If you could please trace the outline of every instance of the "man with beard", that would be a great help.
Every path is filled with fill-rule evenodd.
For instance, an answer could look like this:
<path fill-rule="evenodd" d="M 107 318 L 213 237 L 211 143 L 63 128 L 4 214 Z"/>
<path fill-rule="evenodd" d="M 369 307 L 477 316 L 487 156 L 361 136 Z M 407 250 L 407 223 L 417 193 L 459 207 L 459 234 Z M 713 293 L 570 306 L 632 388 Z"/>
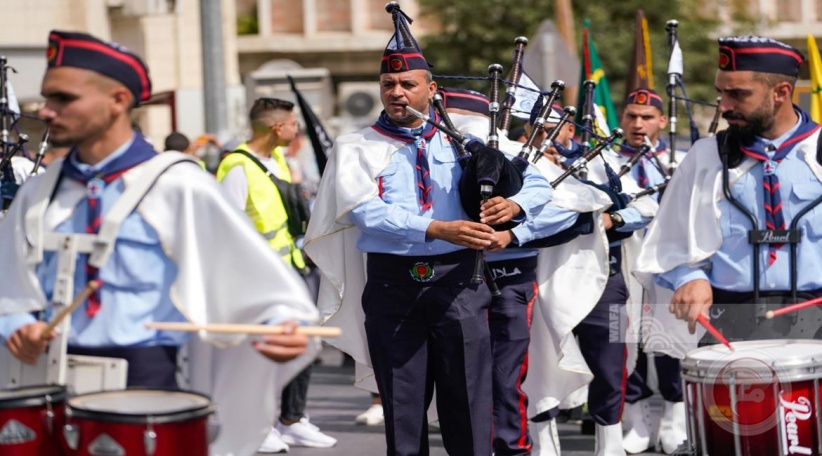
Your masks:
<path fill-rule="evenodd" d="M 822 210 L 814 207 L 822 191 L 822 168 L 819 163 L 818 143 L 819 127 L 799 108 L 791 103 L 792 92 L 804 56 L 794 48 L 766 37 L 719 38 L 719 66 L 714 83 L 720 95 L 719 108 L 730 127 L 716 137 L 698 141 L 683 161 L 667 189 L 658 217 L 647 234 L 637 267 L 637 277 L 647 284 L 652 280 L 675 291 L 669 306 L 678 318 L 687 320 L 692 333 L 699 315 L 710 318 L 729 340 L 814 337 L 818 329 L 819 308 L 809 309 L 801 320 L 788 316 L 765 320 L 766 312 L 808 296 L 818 296 L 822 287 L 822 277 L 817 273 L 822 265 Z M 706 336 L 701 343 L 715 342 L 712 337 Z M 797 215 L 806 208 L 808 212 L 797 219 Z M 752 303 L 756 305 L 737 305 L 733 303 Z"/>

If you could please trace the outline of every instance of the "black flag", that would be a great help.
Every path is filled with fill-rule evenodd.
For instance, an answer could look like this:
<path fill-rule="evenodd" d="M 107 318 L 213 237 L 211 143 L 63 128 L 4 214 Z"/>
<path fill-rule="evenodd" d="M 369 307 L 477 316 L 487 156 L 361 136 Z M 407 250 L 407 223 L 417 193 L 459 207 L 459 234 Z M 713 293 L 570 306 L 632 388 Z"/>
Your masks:
<path fill-rule="evenodd" d="M 303 116 L 306 127 L 307 134 L 311 142 L 320 175 L 322 175 L 327 162 L 328 152 L 333 145 L 333 141 L 324 128 L 321 122 L 297 88 L 292 76 L 287 76 L 289 82 Z"/>

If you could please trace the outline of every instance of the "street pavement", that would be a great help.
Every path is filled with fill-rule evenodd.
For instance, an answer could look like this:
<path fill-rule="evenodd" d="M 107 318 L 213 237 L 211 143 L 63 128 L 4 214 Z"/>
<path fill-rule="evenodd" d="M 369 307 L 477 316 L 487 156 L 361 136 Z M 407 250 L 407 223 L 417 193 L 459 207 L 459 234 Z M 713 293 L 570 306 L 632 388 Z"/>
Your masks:
<path fill-rule="evenodd" d="M 371 400 L 369 393 L 352 386 L 354 379 L 354 366 L 344 366 L 341 352 L 327 346 L 322 352 L 318 363 L 313 367 L 307 410 L 311 422 L 316 425 L 324 432 L 336 438 L 338 442 L 334 448 L 320 449 L 292 447 L 287 454 L 297 456 L 381 456 L 386 454 L 383 426 L 365 426 L 355 424 L 355 417 L 370 406 Z M 594 448 L 594 437 L 587 435 L 581 435 L 579 425 L 565 423 L 558 426 L 563 456 L 575 456 L 592 455 Z M 431 456 L 447 456 L 438 429 L 432 427 L 429 434 Z"/>

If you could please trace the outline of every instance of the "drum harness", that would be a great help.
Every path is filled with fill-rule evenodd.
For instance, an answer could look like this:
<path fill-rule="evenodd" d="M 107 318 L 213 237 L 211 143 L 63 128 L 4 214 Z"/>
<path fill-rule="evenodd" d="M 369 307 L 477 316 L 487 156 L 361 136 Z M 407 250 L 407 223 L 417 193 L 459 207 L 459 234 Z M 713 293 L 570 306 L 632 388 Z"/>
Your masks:
<path fill-rule="evenodd" d="M 760 254 L 762 244 L 779 243 L 788 243 L 790 247 L 790 281 L 791 285 L 790 294 L 791 303 L 797 303 L 798 287 L 797 249 L 803 233 L 797 227 L 799 220 L 822 202 L 822 195 L 803 208 L 794 216 L 787 230 L 760 230 L 756 216 L 734 197 L 730 188 L 730 169 L 736 168 L 742 163 L 744 156 L 740 149 L 738 140 L 726 130 L 719 132 L 716 136 L 718 151 L 722 164 L 722 183 L 724 195 L 731 205 L 747 217 L 754 229 L 750 230 L 748 238 L 753 250 L 752 272 L 753 296 L 753 301 L 756 305 L 755 318 L 758 326 L 764 319 L 769 307 L 778 307 L 782 304 L 774 304 L 768 300 L 768 296 L 762 296 L 760 288 Z M 822 137 L 817 134 L 817 161 L 822 165 Z M 792 325 L 796 324 L 798 313 L 792 316 Z M 815 330 L 804 338 L 813 337 Z"/>
<path fill-rule="evenodd" d="M 74 278 L 78 254 L 89 254 L 88 264 L 99 269 L 105 265 L 113 250 L 121 224 L 137 207 L 162 174 L 172 166 L 184 162 L 196 163 L 192 158 L 181 153 L 167 152 L 156 156 L 144 164 L 136 167 L 125 174 L 140 173 L 139 178 L 129 185 L 114 205 L 104 216 L 98 234 L 44 232 L 44 220 L 47 207 L 49 206 L 61 179 L 62 160 L 57 161 L 48 167 L 34 195 L 34 204 L 25 212 L 24 221 L 27 243 L 26 261 L 30 266 L 43 262 L 43 251 L 56 252 L 58 256 L 57 269 L 52 299 L 55 313 L 68 306 L 74 296 Z M 53 346 L 59 348 L 47 351 L 48 366 L 58 366 L 58 369 L 47 369 L 47 383 L 65 384 L 66 366 L 59 360 L 67 349 L 67 330 L 70 326 L 70 315 L 62 322 Z"/>

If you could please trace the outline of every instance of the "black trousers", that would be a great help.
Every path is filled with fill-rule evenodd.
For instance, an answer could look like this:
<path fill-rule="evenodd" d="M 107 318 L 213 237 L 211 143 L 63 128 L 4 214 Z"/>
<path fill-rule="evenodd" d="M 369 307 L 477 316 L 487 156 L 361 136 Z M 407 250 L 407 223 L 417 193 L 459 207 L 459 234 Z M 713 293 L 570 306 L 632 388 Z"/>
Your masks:
<path fill-rule="evenodd" d="M 488 314 L 493 361 L 492 375 L 493 385 L 493 453 L 500 456 L 507 455 L 531 454 L 532 440 L 528 432 L 527 397 L 520 387 L 527 376 L 528 364 L 527 354 L 530 341 L 530 330 L 532 310 L 538 291 L 535 272 L 537 264 L 537 257 L 531 257 L 488 263 L 502 295 L 492 299 Z"/>
<path fill-rule="evenodd" d="M 68 354 L 88 356 L 108 357 L 125 359 L 128 363 L 127 378 L 127 387 L 134 387 L 164 389 L 178 389 L 176 377 L 178 346 L 124 347 L 111 347 L 93 348 L 69 346 L 67 350 Z"/>
<path fill-rule="evenodd" d="M 490 302 L 490 294 L 485 284 L 471 284 L 475 254 L 464 250 L 445 255 L 410 257 L 381 254 L 369 254 L 367 260 L 367 282 L 362 299 L 369 350 L 384 410 L 387 448 L 387 455 L 429 455 L 426 412 L 436 385 L 437 407 L 445 449 L 451 455 L 491 455 L 491 416 L 492 404 L 490 339 L 486 312 Z"/>
<path fill-rule="evenodd" d="M 294 377 L 283 389 L 281 394 L 280 419 L 286 421 L 295 421 L 300 419 L 304 416 L 307 403 L 308 388 L 311 376 L 312 365 L 310 363 L 306 368 Z M 311 296 L 314 303 L 316 304 L 319 290 L 319 270 L 315 267 L 309 267 L 307 275 L 303 276 Z"/>
<path fill-rule="evenodd" d="M 625 327 L 625 318 L 624 311 L 627 300 L 627 289 L 622 274 L 618 272 L 610 277 L 602 296 L 594 308 L 572 332 L 577 336 L 582 355 L 595 377 L 589 385 L 588 404 L 589 412 L 595 422 L 601 425 L 612 425 L 620 422 L 622 412 L 627 374 L 626 365 L 627 349 L 621 329 Z"/>
<path fill-rule="evenodd" d="M 628 379 L 626 390 L 625 401 L 632 404 L 652 396 L 653 392 L 647 385 L 648 357 L 653 359 L 657 374 L 660 393 L 665 400 L 671 402 L 682 402 L 683 398 L 680 371 L 680 360 L 667 355 L 639 353 L 635 370 Z"/>

